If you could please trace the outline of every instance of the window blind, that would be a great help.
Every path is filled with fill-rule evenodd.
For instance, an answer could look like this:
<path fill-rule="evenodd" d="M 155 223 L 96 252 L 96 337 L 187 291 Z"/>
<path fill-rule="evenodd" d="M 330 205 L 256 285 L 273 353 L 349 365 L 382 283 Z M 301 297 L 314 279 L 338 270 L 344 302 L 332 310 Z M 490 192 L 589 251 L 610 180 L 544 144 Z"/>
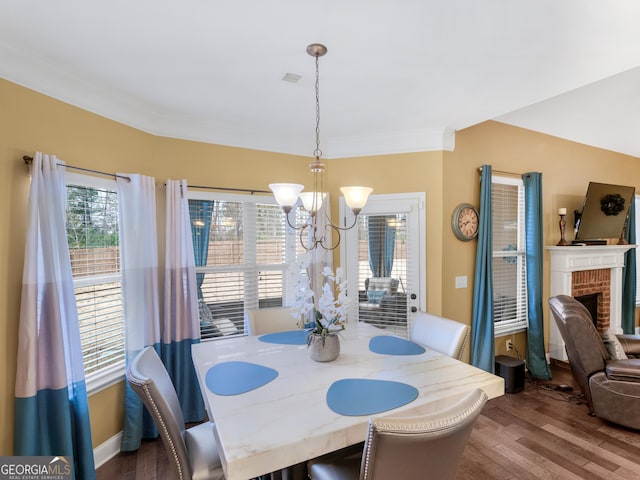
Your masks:
<path fill-rule="evenodd" d="M 494 322 L 497 335 L 527 327 L 526 272 L 524 217 L 524 189 L 521 179 L 494 176 L 492 185 L 493 257 Z"/>
<path fill-rule="evenodd" d="M 287 275 L 288 263 L 295 254 L 292 235 L 287 230 L 284 214 L 277 205 L 256 201 L 256 197 L 235 195 L 232 201 L 224 195 L 212 194 L 189 200 L 194 239 L 194 250 L 200 248 L 200 262 L 196 261 L 196 271 L 200 281 L 199 301 L 201 334 L 203 339 L 244 334 L 244 315 L 247 308 L 265 308 L 282 305 L 287 292 Z M 205 246 L 198 237 L 199 229 L 210 231 Z M 201 198 L 210 203 L 203 206 Z"/>
<path fill-rule="evenodd" d="M 116 192 L 105 188 L 71 184 L 67 186 L 67 234 L 77 308 L 85 375 L 99 375 L 105 368 L 124 362 L 124 327 L 120 273 L 120 265 L 118 239 L 118 205 Z"/>
<path fill-rule="evenodd" d="M 390 215 L 361 215 L 358 220 L 358 314 L 359 320 L 404 336 L 407 332 L 407 255 L 406 214 L 392 214 Z"/>

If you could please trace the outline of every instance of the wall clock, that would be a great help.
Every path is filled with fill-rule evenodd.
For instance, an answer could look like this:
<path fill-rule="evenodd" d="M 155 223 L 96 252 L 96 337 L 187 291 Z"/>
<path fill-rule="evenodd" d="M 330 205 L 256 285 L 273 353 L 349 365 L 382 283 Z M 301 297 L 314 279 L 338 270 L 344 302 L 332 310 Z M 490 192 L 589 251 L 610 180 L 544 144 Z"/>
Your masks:
<path fill-rule="evenodd" d="M 473 205 L 466 203 L 462 203 L 455 208 L 452 217 L 452 228 L 454 233 L 457 238 L 463 241 L 469 241 L 476 237 L 478 233 L 479 219 L 478 210 Z"/>

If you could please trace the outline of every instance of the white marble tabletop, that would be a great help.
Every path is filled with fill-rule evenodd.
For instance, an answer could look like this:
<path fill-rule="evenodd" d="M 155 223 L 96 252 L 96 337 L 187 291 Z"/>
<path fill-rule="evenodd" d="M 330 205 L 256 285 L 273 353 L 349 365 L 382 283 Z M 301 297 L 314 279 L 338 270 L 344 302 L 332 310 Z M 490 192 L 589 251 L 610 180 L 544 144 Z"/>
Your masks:
<path fill-rule="evenodd" d="M 341 334 L 341 353 L 337 360 L 327 363 L 318 363 L 309 358 L 306 345 L 283 345 L 260 342 L 257 337 L 241 337 L 201 343 L 193 346 L 192 354 L 206 408 L 215 423 L 215 432 L 227 480 L 244 480 L 274 471 L 365 440 L 369 416 L 343 416 L 332 411 L 326 404 L 326 392 L 334 381 L 346 378 L 390 380 L 407 383 L 419 389 L 419 396 L 409 404 L 377 415 L 414 415 L 428 413 L 444 407 L 473 389 L 482 388 L 491 399 L 504 394 L 504 382 L 502 378 L 428 349 L 423 354 L 390 356 L 373 353 L 368 348 L 369 338 L 386 332 L 364 323 L 351 323 Z M 278 377 L 266 385 L 239 395 L 223 396 L 212 393 L 205 384 L 206 373 L 213 365 L 230 361 L 250 362 L 278 370 Z"/>

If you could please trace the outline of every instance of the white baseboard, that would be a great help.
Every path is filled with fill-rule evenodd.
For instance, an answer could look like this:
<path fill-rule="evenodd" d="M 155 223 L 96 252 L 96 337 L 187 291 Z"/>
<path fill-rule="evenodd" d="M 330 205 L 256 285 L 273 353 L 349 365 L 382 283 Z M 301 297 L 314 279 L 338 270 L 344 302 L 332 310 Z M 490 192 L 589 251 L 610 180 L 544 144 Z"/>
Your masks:
<path fill-rule="evenodd" d="M 122 438 L 122 432 L 115 435 L 102 444 L 95 448 L 94 449 L 94 462 L 96 470 L 98 468 L 117 455 L 120 451 L 121 442 Z"/>

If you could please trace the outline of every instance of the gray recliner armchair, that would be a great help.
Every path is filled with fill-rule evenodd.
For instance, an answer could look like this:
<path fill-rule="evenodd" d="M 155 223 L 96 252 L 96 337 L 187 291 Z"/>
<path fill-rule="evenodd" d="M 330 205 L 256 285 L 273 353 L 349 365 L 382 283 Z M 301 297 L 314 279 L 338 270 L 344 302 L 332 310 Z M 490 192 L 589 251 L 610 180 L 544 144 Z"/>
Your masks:
<path fill-rule="evenodd" d="M 589 311 L 578 301 L 568 295 L 559 295 L 548 299 L 552 314 L 565 344 L 569 364 L 574 378 L 579 385 L 584 395 L 591 414 L 620 425 L 640 430 L 640 358 L 611 359 L 600 335 L 594 325 Z M 624 347 L 628 349 L 627 354 L 631 356 L 637 354 L 640 343 L 639 339 L 632 335 L 622 335 L 617 337 Z"/>

